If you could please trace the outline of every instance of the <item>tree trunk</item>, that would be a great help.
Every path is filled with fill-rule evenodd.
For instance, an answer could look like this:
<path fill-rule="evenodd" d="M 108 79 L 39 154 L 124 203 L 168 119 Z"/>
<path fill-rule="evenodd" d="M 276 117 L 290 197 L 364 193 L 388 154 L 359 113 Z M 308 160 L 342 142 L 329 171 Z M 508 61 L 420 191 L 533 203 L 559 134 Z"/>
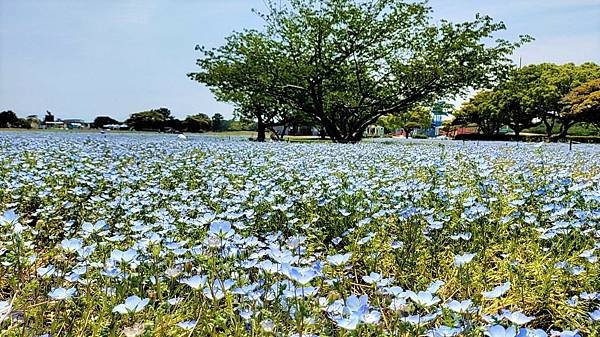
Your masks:
<path fill-rule="evenodd" d="M 552 137 L 553 129 L 555 122 L 553 119 L 551 124 L 548 120 L 548 118 L 543 118 L 543 120 L 542 120 L 545 126 L 546 132 L 547 137 L 550 138 Z"/>
<path fill-rule="evenodd" d="M 326 136 L 326 132 L 324 128 L 320 128 L 319 133 L 319 135 L 321 140 L 325 140 Z"/>
<path fill-rule="evenodd" d="M 559 134 L 552 137 L 551 136 L 551 141 L 556 142 L 561 139 L 566 138 L 568 131 L 575 123 L 572 121 L 561 121 L 561 126 Z"/>
<path fill-rule="evenodd" d="M 262 118 L 258 118 L 257 125 L 257 141 L 260 142 L 265 142 L 266 136 L 266 127 Z"/>

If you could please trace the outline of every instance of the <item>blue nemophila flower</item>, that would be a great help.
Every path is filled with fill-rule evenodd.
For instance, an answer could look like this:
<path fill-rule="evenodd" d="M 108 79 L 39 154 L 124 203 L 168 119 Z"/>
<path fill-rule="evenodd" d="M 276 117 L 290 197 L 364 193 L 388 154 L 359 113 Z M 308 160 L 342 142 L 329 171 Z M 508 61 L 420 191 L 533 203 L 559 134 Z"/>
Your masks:
<path fill-rule="evenodd" d="M 460 267 L 472 261 L 472 260 L 476 255 L 476 253 L 466 253 L 462 255 L 455 255 L 454 258 L 454 265 L 458 267 Z"/>
<path fill-rule="evenodd" d="M 515 337 L 517 334 L 516 328 L 513 326 L 506 328 L 500 325 L 493 325 L 495 326 L 490 326 L 485 333 L 486 336 L 493 337 Z"/>
<path fill-rule="evenodd" d="M 168 299 L 167 302 L 170 305 L 176 305 L 180 303 L 185 299 L 181 297 L 176 297 L 174 298 Z"/>
<path fill-rule="evenodd" d="M 58 300 L 66 300 L 71 298 L 75 295 L 76 291 L 76 288 L 72 287 L 72 288 L 67 289 L 60 287 L 61 288 L 56 288 L 49 292 L 47 295 L 53 299 Z"/>
<path fill-rule="evenodd" d="M 600 321 L 600 309 L 597 309 L 593 311 L 588 313 L 589 317 L 594 321 Z"/>
<path fill-rule="evenodd" d="M 375 284 L 380 287 L 384 287 L 390 284 L 393 280 L 393 278 L 383 278 L 381 274 L 374 272 L 372 272 L 368 275 L 362 276 L 363 281 L 370 284 Z"/>
<path fill-rule="evenodd" d="M 36 272 L 40 277 L 45 278 L 51 277 L 57 274 L 56 268 L 51 264 L 49 264 L 49 265 L 45 267 L 41 267 L 37 268 Z"/>
<path fill-rule="evenodd" d="M 336 266 L 342 266 L 346 264 L 350 259 L 352 255 L 352 253 L 347 253 L 345 254 L 339 254 L 327 256 L 327 260 L 331 265 Z"/>
<path fill-rule="evenodd" d="M 64 239 L 61 241 L 61 245 L 63 249 L 67 252 L 72 252 L 70 253 L 76 252 L 83 247 L 83 239 L 78 238 L 74 238 L 72 239 Z"/>
<path fill-rule="evenodd" d="M 5 223 L 12 224 L 17 222 L 19 218 L 19 217 L 15 211 L 14 209 L 8 209 L 1 215 L 0 216 L 0 223 Z"/>
<path fill-rule="evenodd" d="M 196 327 L 197 323 L 197 321 L 195 320 L 190 320 L 186 321 L 183 321 L 178 323 L 177 326 L 178 326 L 183 329 L 188 330 L 192 330 Z"/>
<path fill-rule="evenodd" d="M 136 313 L 142 311 L 149 302 L 149 298 L 142 299 L 139 297 L 134 295 L 127 298 L 124 303 L 118 305 L 113 308 L 112 313 L 116 312 L 122 314 L 132 313 Z"/>
<path fill-rule="evenodd" d="M 400 249 L 404 247 L 404 243 L 401 241 L 395 241 L 391 243 L 390 246 L 393 249 Z"/>
<path fill-rule="evenodd" d="M 203 287 L 206 285 L 208 278 L 206 275 L 195 275 L 193 276 L 188 278 L 184 278 L 179 281 L 181 283 L 186 284 L 192 288 L 197 290 Z"/>
<path fill-rule="evenodd" d="M 456 336 L 463 332 L 463 328 L 450 327 L 443 325 L 438 327 L 437 327 L 430 330 L 426 333 L 426 336 L 431 337 L 451 337 Z"/>
<path fill-rule="evenodd" d="M 8 301 L 0 301 L 0 323 L 2 323 L 9 315 L 12 309 L 12 303 Z"/>
<path fill-rule="evenodd" d="M 247 321 L 251 319 L 253 314 L 253 311 L 250 309 L 239 309 L 239 314 L 243 319 Z"/>
<path fill-rule="evenodd" d="M 367 324 L 377 323 L 381 316 L 380 311 L 369 311 L 368 295 L 363 295 L 359 297 L 352 295 L 344 300 L 338 300 L 328 306 L 327 311 L 332 320 L 341 328 L 348 330 L 354 330 L 360 322 Z"/>
<path fill-rule="evenodd" d="M 468 312 L 471 307 L 473 303 L 471 300 L 465 300 L 460 302 L 455 300 L 450 300 L 446 305 L 447 308 L 455 312 L 460 313 L 464 313 Z"/>
<path fill-rule="evenodd" d="M 394 311 L 404 311 L 406 310 L 408 306 L 407 302 L 405 298 L 393 298 L 389 306 L 390 309 Z"/>
<path fill-rule="evenodd" d="M 374 232 L 369 232 L 366 236 L 360 239 L 357 243 L 358 245 L 362 245 L 368 242 L 374 237 L 376 236 L 376 233 Z"/>
<path fill-rule="evenodd" d="M 596 292 L 589 293 L 587 292 L 583 292 L 579 294 L 579 297 L 583 300 L 588 301 L 592 301 L 596 299 L 600 299 L 600 294 Z"/>
<path fill-rule="evenodd" d="M 566 304 L 572 307 L 576 307 L 578 305 L 579 301 L 579 297 L 576 295 L 575 295 L 570 298 L 566 300 Z"/>
<path fill-rule="evenodd" d="M 533 316 L 528 316 L 524 314 L 521 312 L 516 312 L 504 311 L 503 313 L 503 317 L 507 319 L 513 323 L 517 325 L 523 325 L 528 323 L 535 319 L 535 317 Z"/>
<path fill-rule="evenodd" d="M 221 220 L 216 220 L 210 223 L 209 235 L 218 236 L 216 237 L 224 238 L 228 238 L 234 235 L 236 233 L 235 232 L 232 228 L 231 224 L 229 221 Z"/>
<path fill-rule="evenodd" d="M 451 239 L 456 241 L 459 240 L 463 240 L 468 241 L 471 239 L 472 235 L 470 232 L 466 232 L 464 233 L 458 233 L 450 236 Z"/>
<path fill-rule="evenodd" d="M 318 276 L 317 272 L 312 268 L 291 267 L 286 265 L 283 271 L 289 278 L 303 285 L 310 283 L 314 278 Z"/>
<path fill-rule="evenodd" d="M 82 225 L 82 231 L 83 231 L 85 235 L 89 235 L 102 231 L 107 225 L 105 221 L 104 220 L 100 220 L 93 224 L 88 222 L 84 222 Z"/>
<path fill-rule="evenodd" d="M 434 305 L 440 302 L 440 298 L 427 291 L 420 291 L 416 293 L 412 291 L 407 291 L 408 297 L 414 302 L 418 305 L 425 307 L 429 307 Z"/>
<path fill-rule="evenodd" d="M 122 251 L 118 249 L 114 249 L 111 253 L 110 255 L 110 259 L 116 262 L 120 262 L 126 264 L 130 264 L 134 262 L 136 262 L 137 256 L 138 258 L 138 252 L 134 249 L 132 248 L 125 251 Z"/>
<path fill-rule="evenodd" d="M 518 332 L 517 337 L 548 337 L 548 334 L 544 331 L 540 329 L 536 329 L 520 328 L 519 333 Z"/>
<path fill-rule="evenodd" d="M 491 299 L 500 297 L 504 295 L 510 288 L 511 284 L 510 281 L 508 281 L 502 285 L 496 287 L 490 291 L 486 291 L 482 292 L 483 297 L 487 299 Z"/>

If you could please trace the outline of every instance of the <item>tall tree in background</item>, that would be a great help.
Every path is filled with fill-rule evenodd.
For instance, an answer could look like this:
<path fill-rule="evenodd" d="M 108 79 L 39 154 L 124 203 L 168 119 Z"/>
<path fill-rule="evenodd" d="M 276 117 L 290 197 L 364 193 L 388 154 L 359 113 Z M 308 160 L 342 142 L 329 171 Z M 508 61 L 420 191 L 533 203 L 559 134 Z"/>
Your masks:
<path fill-rule="evenodd" d="M 108 116 L 98 116 L 94 119 L 93 123 L 93 127 L 98 128 L 102 128 L 106 125 L 111 125 L 120 124 L 118 121 Z"/>
<path fill-rule="evenodd" d="M 223 131 L 227 129 L 226 121 L 225 120 L 223 116 L 219 113 L 215 113 L 212 117 L 212 131 L 217 132 Z"/>
<path fill-rule="evenodd" d="M 19 124 L 19 119 L 15 113 L 11 110 L 6 110 L 8 111 L 4 111 L 0 112 L 0 128 L 5 128 L 18 126 L 16 125 Z"/>
<path fill-rule="evenodd" d="M 579 65 L 570 63 L 562 65 L 543 63 L 544 64 L 529 65 L 514 71 L 508 79 L 499 86 L 498 90 L 502 91 L 507 103 L 517 107 L 513 112 L 513 119 L 520 119 L 525 122 L 535 118 L 543 123 L 548 137 L 561 138 L 567 135 L 568 130 L 578 121 L 570 115 L 562 113 L 561 99 L 579 85 L 596 78 L 600 78 L 600 66 L 593 63 L 586 63 Z M 561 128 L 558 135 L 553 135 L 553 129 L 558 122 Z"/>
<path fill-rule="evenodd" d="M 169 109 L 165 108 L 160 108 L 131 114 L 130 117 L 124 122 L 128 125 L 134 129 L 139 131 L 144 130 L 158 130 L 162 131 L 172 122 L 173 118 Z"/>
<path fill-rule="evenodd" d="M 567 116 L 571 119 L 592 124 L 600 128 L 600 78 L 593 80 L 585 83 L 575 88 L 561 100 L 563 116 Z"/>
<path fill-rule="evenodd" d="M 210 131 L 212 126 L 212 122 L 210 117 L 202 112 L 198 114 L 186 117 L 186 118 L 183 122 L 183 127 L 186 131 L 191 132 L 201 132 Z"/>
<path fill-rule="evenodd" d="M 212 87 L 238 90 L 246 94 L 260 93 L 277 103 L 285 104 L 307 115 L 324 128 L 334 142 L 355 142 L 360 140 L 367 126 L 376 122 L 380 116 L 405 112 L 415 105 L 465 93 L 468 88 L 487 86 L 494 83 L 510 69 L 509 56 L 527 37 L 515 44 L 498 38 L 494 43 L 488 42 L 496 32 L 505 28 L 503 23 L 496 23 L 488 16 L 476 16 L 474 21 L 455 24 L 446 21 L 432 22 L 431 9 L 422 3 L 411 3 L 400 0 L 354 1 L 350 0 L 290 0 L 287 6 L 279 7 L 279 2 L 269 1 L 270 11 L 262 16 L 267 23 L 264 34 L 248 31 L 230 36 L 225 46 L 210 50 L 203 50 L 203 57 L 198 62 L 200 73 L 190 74 L 193 78 Z M 246 40 L 261 48 L 252 48 L 252 71 L 242 72 L 241 80 L 214 82 L 196 74 L 210 73 L 217 63 L 233 67 L 247 62 Z M 264 74 L 264 79 L 251 74 Z"/>
<path fill-rule="evenodd" d="M 461 107 L 455 114 L 454 124 L 461 125 L 467 125 L 472 123 L 477 124 L 479 131 L 485 135 L 489 136 L 497 134 L 502 126 L 504 118 L 501 114 L 498 104 L 498 100 L 494 91 L 482 91 L 478 93 L 468 101 L 464 103 Z"/>
<path fill-rule="evenodd" d="M 401 114 L 392 114 L 383 116 L 378 120 L 377 124 L 384 127 L 387 131 L 394 131 L 399 129 L 403 130 L 406 138 L 408 138 L 415 129 L 427 129 L 431 127 L 432 120 L 430 108 L 422 106 L 417 106 Z"/>

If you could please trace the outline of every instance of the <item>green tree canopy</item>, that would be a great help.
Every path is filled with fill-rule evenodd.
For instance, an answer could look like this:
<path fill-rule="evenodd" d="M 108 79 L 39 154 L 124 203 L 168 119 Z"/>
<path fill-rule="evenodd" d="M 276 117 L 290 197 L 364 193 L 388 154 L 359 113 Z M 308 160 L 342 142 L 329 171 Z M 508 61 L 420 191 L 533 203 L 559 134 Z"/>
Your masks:
<path fill-rule="evenodd" d="M 568 116 L 562 114 L 561 100 L 573 89 L 586 82 L 596 78 L 600 78 L 600 66 L 593 63 L 586 63 L 579 65 L 571 63 L 561 65 L 546 63 L 541 64 L 529 65 L 513 72 L 507 81 L 502 84 L 499 89 L 503 91 L 505 98 L 516 107 L 512 112 L 512 120 L 521 120 L 525 125 L 528 120 L 536 119 L 544 123 L 548 137 L 552 137 L 552 131 L 556 122 L 561 122 L 561 130 L 558 137 L 566 136 L 570 127 L 579 121 Z"/>
<path fill-rule="evenodd" d="M 131 114 L 129 118 L 124 122 L 135 130 L 164 130 L 172 122 L 173 118 L 169 109 L 165 108 L 161 108 L 157 109 L 154 109 Z"/>
<path fill-rule="evenodd" d="M 97 116 L 94 120 L 93 122 L 93 126 L 96 128 L 102 128 L 106 125 L 116 124 L 120 124 L 119 121 L 116 120 L 108 116 Z"/>
<path fill-rule="evenodd" d="M 14 127 L 15 126 L 19 123 L 19 119 L 15 113 L 11 110 L 6 110 L 8 111 L 4 111 L 0 112 L 0 128 Z"/>
<path fill-rule="evenodd" d="M 223 116 L 219 113 L 215 113 L 212 117 L 212 122 L 211 120 L 212 127 L 212 131 L 218 132 L 225 131 L 227 128 L 227 123 Z"/>
<path fill-rule="evenodd" d="M 383 116 L 379 119 L 378 124 L 390 131 L 401 129 L 404 131 L 406 138 L 416 129 L 426 129 L 431 127 L 432 120 L 430 108 L 422 106 L 416 106 L 405 112 L 400 114 L 391 114 Z"/>
<path fill-rule="evenodd" d="M 485 91 L 480 91 L 468 101 L 464 103 L 461 107 L 455 114 L 454 124 L 462 124 L 464 125 L 472 123 L 477 124 L 480 132 L 487 136 L 497 134 L 503 123 L 503 118 L 498 104 L 498 100 L 496 92 L 487 90 Z"/>
<path fill-rule="evenodd" d="M 561 104 L 563 105 L 562 112 L 564 116 L 571 119 L 593 124 L 600 127 L 600 78 L 593 80 L 585 83 L 575 88 L 561 100 Z"/>
<path fill-rule="evenodd" d="M 286 103 L 280 98 L 265 94 L 265 87 L 270 92 L 275 92 L 282 83 L 281 72 L 284 68 L 270 67 L 268 72 L 264 69 L 273 60 L 273 56 L 269 52 L 276 49 L 272 48 L 273 42 L 268 40 L 265 35 L 254 31 L 248 31 L 242 34 L 235 34 L 227 39 L 228 43 L 217 50 L 208 50 L 198 47 L 206 57 L 198 60 L 198 65 L 203 69 L 199 72 L 188 74 L 189 77 L 207 85 L 219 100 L 232 103 L 236 106 L 235 115 L 241 119 L 253 120 L 257 122 L 258 141 L 265 141 L 265 129 L 284 125 L 299 120 L 295 117 L 300 112 Z"/>
<path fill-rule="evenodd" d="M 191 132 L 201 132 L 210 131 L 212 126 L 212 122 L 210 117 L 202 112 L 198 114 L 186 117 L 186 118 L 183 122 L 183 126 L 186 131 Z"/>
<path fill-rule="evenodd" d="M 376 122 L 381 116 L 405 112 L 416 105 L 465 93 L 468 88 L 487 86 L 498 81 L 511 67 L 508 57 L 527 37 L 515 43 L 500 39 L 493 40 L 495 33 L 505 28 L 503 23 L 496 23 L 488 16 L 476 16 L 474 20 L 457 24 L 446 21 L 434 22 L 431 18 L 431 9 L 423 3 L 414 3 L 398 0 L 356 1 L 352 0 L 289 0 L 287 6 L 280 7 L 273 1 L 269 1 L 270 11 L 262 15 L 267 24 L 264 33 L 248 31 L 230 36 L 225 46 L 210 50 L 203 50 L 204 56 L 198 61 L 201 71 L 190 76 L 220 92 L 230 91 L 250 95 L 259 93 L 275 103 L 286 105 L 307 115 L 324 128 L 331 139 L 337 142 L 354 142 L 360 140 L 367 126 Z M 211 82 L 210 77 L 202 75 L 223 64 L 234 70 L 238 65 L 251 64 L 251 70 L 241 70 L 240 78 Z"/>

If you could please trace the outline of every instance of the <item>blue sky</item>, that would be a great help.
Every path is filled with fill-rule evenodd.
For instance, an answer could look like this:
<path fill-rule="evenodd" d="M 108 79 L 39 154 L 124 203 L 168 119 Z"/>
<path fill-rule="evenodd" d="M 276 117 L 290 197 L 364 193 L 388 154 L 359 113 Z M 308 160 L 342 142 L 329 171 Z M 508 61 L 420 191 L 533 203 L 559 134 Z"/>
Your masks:
<path fill-rule="evenodd" d="M 216 102 L 209 90 L 187 78 L 186 73 L 195 70 L 195 45 L 217 46 L 223 43 L 224 37 L 234 30 L 261 27 L 261 21 L 250 9 L 265 9 L 262 0 L 0 0 L 0 110 L 11 109 L 21 116 L 32 114 L 42 115 L 45 110 L 51 110 L 58 118 L 80 118 L 91 120 L 98 115 L 110 115 L 124 120 L 130 113 L 163 106 L 170 108 L 175 116 L 180 117 L 201 112 L 212 114 L 218 111 L 230 118 L 232 109 L 228 104 Z M 454 21 L 471 19 L 478 12 L 506 22 L 508 29 L 502 36 L 513 39 L 520 34 L 530 34 L 537 40 L 518 51 L 514 59 L 522 58 L 524 64 L 544 62 L 600 62 L 600 0 L 430 0 L 436 18 L 446 18 Z"/>

